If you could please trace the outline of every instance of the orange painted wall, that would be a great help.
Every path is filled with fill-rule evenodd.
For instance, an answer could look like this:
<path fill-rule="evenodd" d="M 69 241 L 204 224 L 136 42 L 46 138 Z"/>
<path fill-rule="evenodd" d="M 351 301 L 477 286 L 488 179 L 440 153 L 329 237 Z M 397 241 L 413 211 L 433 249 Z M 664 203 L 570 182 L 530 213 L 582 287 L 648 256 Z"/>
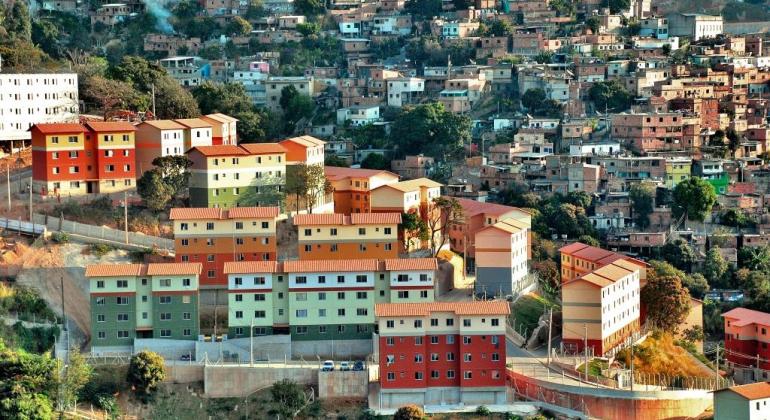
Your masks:
<path fill-rule="evenodd" d="M 398 258 L 399 245 L 397 240 L 391 243 L 391 251 L 385 249 L 386 242 L 379 243 L 369 242 L 362 242 L 366 247 L 366 251 L 362 251 L 358 248 L 360 243 L 338 243 L 334 244 L 328 243 L 320 243 L 316 244 L 310 243 L 300 243 L 298 246 L 298 255 L 301 260 L 320 260 L 331 259 L 335 260 L 344 259 L 383 259 Z M 311 245 L 312 251 L 306 251 L 304 245 Z M 331 251 L 332 245 L 337 245 L 338 250 L 335 252 Z"/>

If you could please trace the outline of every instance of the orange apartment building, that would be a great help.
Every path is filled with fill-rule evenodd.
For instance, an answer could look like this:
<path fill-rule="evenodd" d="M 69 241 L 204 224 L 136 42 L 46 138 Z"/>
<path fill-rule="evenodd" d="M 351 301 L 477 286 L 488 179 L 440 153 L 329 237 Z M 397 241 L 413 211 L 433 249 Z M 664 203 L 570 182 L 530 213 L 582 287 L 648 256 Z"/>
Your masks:
<path fill-rule="evenodd" d="M 477 233 L 486 227 L 494 225 L 500 221 L 512 219 L 527 225 L 531 225 L 531 214 L 518 208 L 492 203 L 480 202 L 472 199 L 456 198 L 456 199 L 462 207 L 465 223 L 452 225 L 449 230 L 449 243 L 452 250 L 459 253 L 465 253 L 469 259 L 475 259 L 475 238 Z"/>
<path fill-rule="evenodd" d="M 389 259 L 398 258 L 399 246 L 398 226 L 401 222 L 401 213 L 354 213 L 349 215 L 339 214 L 299 214 L 294 216 L 293 222 L 298 230 L 298 253 L 300 260 L 331 260 L 354 259 Z"/>
<path fill-rule="evenodd" d="M 433 200 L 441 195 L 441 190 L 442 184 L 426 178 L 420 178 L 412 180 L 404 181 L 383 185 L 372 190 L 371 195 L 372 202 L 371 207 L 373 213 L 389 213 L 393 212 L 402 213 L 407 213 L 418 212 L 423 218 L 427 217 L 427 212 Z"/>
<path fill-rule="evenodd" d="M 358 169 L 340 167 L 324 166 L 325 176 L 332 186 L 334 191 L 334 211 L 341 214 L 366 213 L 371 213 L 371 191 L 381 186 L 398 182 L 398 175 L 384 170 Z"/>
<path fill-rule="evenodd" d="M 728 367 L 741 371 L 744 381 L 770 380 L 770 314 L 744 308 L 735 308 L 723 314 L 724 322 L 724 329 L 725 355 Z M 753 368 L 762 370 L 758 378 Z"/>
<path fill-rule="evenodd" d="M 559 249 L 561 257 L 561 274 L 562 284 L 566 283 L 579 277 L 620 259 L 625 259 L 646 266 L 646 263 L 618 253 L 587 245 L 579 242 L 575 242 Z M 646 281 L 646 274 L 641 278 Z"/>
<path fill-rule="evenodd" d="M 174 226 L 175 262 L 202 262 L 203 270 L 200 279 L 200 288 L 227 288 L 227 277 L 223 270 L 225 262 L 238 261 L 276 261 L 277 254 L 276 223 L 281 210 L 277 207 L 234 207 L 229 209 L 213 208 L 172 208 L 169 214 Z"/>

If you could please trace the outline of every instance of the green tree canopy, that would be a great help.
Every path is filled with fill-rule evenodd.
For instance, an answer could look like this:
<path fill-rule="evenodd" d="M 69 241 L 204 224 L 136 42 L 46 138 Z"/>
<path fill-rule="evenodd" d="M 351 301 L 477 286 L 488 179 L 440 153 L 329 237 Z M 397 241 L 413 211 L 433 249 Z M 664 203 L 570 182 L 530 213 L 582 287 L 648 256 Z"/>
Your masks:
<path fill-rule="evenodd" d="M 690 304 L 690 295 L 686 288 L 684 287 L 680 278 L 676 276 L 665 276 L 649 275 L 646 286 L 641 290 L 641 302 L 648 307 L 648 318 L 653 324 L 657 328 L 663 331 L 667 331 L 676 332 L 681 324 L 684 320 L 689 312 Z"/>
<path fill-rule="evenodd" d="M 161 381 L 165 379 L 165 372 L 164 359 L 157 353 L 150 351 L 142 351 L 131 357 L 127 375 L 127 381 L 135 388 L 138 393 L 146 395 L 152 393 Z"/>
<path fill-rule="evenodd" d="M 0 341 L 0 418 L 9 419 L 48 419 L 53 418 L 53 401 L 57 391 L 54 376 L 56 362 L 47 355 L 35 355 L 20 350 L 16 351 L 7 347 L 1 338 Z"/>
<path fill-rule="evenodd" d="M 633 95 L 626 90 L 617 80 L 611 80 L 594 83 L 589 90 L 589 97 L 593 103 L 596 110 L 602 112 L 606 111 L 620 112 L 629 109 L 634 99 Z"/>
<path fill-rule="evenodd" d="M 435 16 L 439 16 L 442 12 L 442 0 L 407 0 L 405 4 L 404 9 L 407 13 L 424 18 L 430 18 Z"/>
<path fill-rule="evenodd" d="M 677 238 L 663 246 L 661 252 L 664 259 L 675 267 L 681 270 L 689 271 L 696 260 L 696 255 L 692 248 L 682 238 Z"/>
<path fill-rule="evenodd" d="M 395 120 L 391 128 L 390 140 L 398 149 L 399 154 L 414 154 L 421 153 L 439 159 L 449 160 L 462 156 L 464 144 L 470 144 L 471 138 L 470 119 L 464 115 L 456 115 L 446 110 L 441 103 L 434 102 L 410 107 L 405 107 Z"/>
<path fill-rule="evenodd" d="M 504 20 L 500 19 L 492 19 L 494 20 L 484 21 L 484 28 L 483 32 L 480 28 L 481 36 L 494 37 L 499 37 L 506 36 L 511 34 L 513 29 L 510 23 Z"/>
<path fill-rule="evenodd" d="M 634 217 L 634 221 L 639 228 L 644 229 L 650 225 L 649 216 L 653 212 L 654 208 L 655 191 L 652 185 L 645 183 L 637 183 L 632 185 L 629 191 L 629 196 L 631 203 Z"/>
<path fill-rule="evenodd" d="M 390 170 L 390 162 L 383 154 L 377 153 L 369 153 L 364 159 L 361 163 L 361 168 L 367 169 Z"/>
<path fill-rule="evenodd" d="M 141 177 L 137 181 L 137 192 L 142 198 L 146 206 L 151 209 L 157 211 L 161 211 L 165 209 L 168 204 L 174 197 L 172 188 L 164 181 L 164 177 L 159 169 L 155 168 L 150 170 L 145 171 Z"/>
<path fill-rule="evenodd" d="M 425 416 L 424 412 L 419 406 L 415 405 L 408 405 L 401 407 L 396 411 L 394 415 L 393 420 L 422 420 Z"/>
<path fill-rule="evenodd" d="M 728 272 L 729 266 L 726 260 L 722 256 L 717 248 L 711 248 L 707 253 L 702 269 L 703 275 L 710 285 L 714 285 L 720 287 L 724 287 L 728 285 L 729 281 L 724 277 Z"/>
<path fill-rule="evenodd" d="M 717 200 L 717 196 L 713 186 L 705 180 L 696 177 L 692 177 L 677 184 L 673 192 L 672 214 L 677 220 L 684 215 L 690 220 L 702 222 L 712 209 Z"/>

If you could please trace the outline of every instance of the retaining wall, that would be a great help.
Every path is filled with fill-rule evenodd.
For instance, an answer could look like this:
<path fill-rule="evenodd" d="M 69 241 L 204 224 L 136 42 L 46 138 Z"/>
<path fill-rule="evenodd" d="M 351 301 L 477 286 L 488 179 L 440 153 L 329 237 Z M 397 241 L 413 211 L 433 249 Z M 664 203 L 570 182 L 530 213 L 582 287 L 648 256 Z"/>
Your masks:
<path fill-rule="evenodd" d="M 344 371 L 318 372 L 318 390 L 319 398 L 323 399 L 332 398 L 356 398 L 365 399 L 368 394 L 368 386 L 369 382 L 368 373 L 365 369 L 364 371 Z"/>
<path fill-rule="evenodd" d="M 586 412 L 589 417 L 596 418 L 622 420 L 643 419 L 647 420 L 689 418 L 697 417 L 713 406 L 713 396 L 709 390 L 656 391 L 642 392 L 571 386 L 537 380 L 509 370 L 510 383 L 519 393 L 537 401 L 542 401 L 570 409 Z"/>
<path fill-rule="evenodd" d="M 219 366 L 209 365 L 204 367 L 204 394 L 208 397 L 214 398 L 235 397 L 245 397 L 258 390 L 269 387 L 273 384 L 284 379 L 288 379 L 300 384 L 318 386 L 318 365 L 302 367 L 256 367 L 232 365 Z"/>

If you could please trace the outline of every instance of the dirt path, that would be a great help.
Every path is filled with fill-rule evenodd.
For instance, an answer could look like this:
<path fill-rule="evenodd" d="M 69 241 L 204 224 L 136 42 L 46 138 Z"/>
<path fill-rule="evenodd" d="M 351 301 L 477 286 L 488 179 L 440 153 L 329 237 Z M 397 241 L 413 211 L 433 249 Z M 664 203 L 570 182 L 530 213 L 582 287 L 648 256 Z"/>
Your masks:
<path fill-rule="evenodd" d="M 33 245 L 34 251 L 27 254 L 22 268 L 16 280 L 20 284 L 36 288 L 55 313 L 60 314 L 62 310 L 62 284 L 65 290 L 63 295 L 65 311 L 71 331 L 71 338 L 73 342 L 83 346 L 88 343 L 90 335 L 90 303 L 88 282 L 84 276 L 85 266 L 89 264 L 100 263 L 113 263 L 130 262 L 130 258 L 125 251 L 113 251 L 100 258 L 83 252 L 89 247 L 81 244 L 71 244 L 57 245 L 39 241 Z"/>

